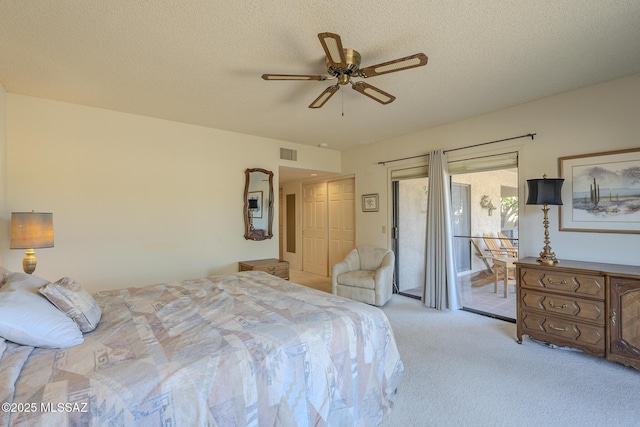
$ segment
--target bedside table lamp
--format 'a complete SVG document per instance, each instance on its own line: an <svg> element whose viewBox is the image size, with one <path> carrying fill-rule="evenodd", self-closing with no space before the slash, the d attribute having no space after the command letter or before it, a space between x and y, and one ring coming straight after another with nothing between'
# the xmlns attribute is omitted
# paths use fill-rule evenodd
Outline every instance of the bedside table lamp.
<svg viewBox="0 0 640 427"><path fill-rule="evenodd" d="M548 227L549 223L548 216L549 205L562 205L561 194L561 190L564 179L557 178L547 179L545 174L542 179L533 179L527 180L528 192L527 205L543 205L544 218L543 222L545 230L544 235L544 241L545 245L537 260L540 264L553 265L559 262L556 258L555 253L551 252Z"/></svg>
<svg viewBox="0 0 640 427"><path fill-rule="evenodd" d="M54 247L54 237L52 213L42 213L41 212L14 212L11 214L10 237L10 249L26 249L23 261L23 270L28 274L32 274L35 270L37 262L34 249Z"/></svg>

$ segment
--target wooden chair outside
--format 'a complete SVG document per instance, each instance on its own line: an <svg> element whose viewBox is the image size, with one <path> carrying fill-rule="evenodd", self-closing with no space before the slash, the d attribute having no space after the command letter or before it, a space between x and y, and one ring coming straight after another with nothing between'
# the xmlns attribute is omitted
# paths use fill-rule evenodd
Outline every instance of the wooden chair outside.
<svg viewBox="0 0 640 427"><path fill-rule="evenodd" d="M518 248L514 246L511 240L501 232L498 232L497 234L500 241L503 247L506 249L510 256L512 256L516 258L518 258Z"/></svg>
<svg viewBox="0 0 640 427"><path fill-rule="evenodd" d="M501 247L499 242L497 238L491 236L486 233L483 234L483 239L488 251L490 252L492 256L497 257L507 257L505 256L513 257L517 257L517 250L510 250L505 247Z"/></svg>
<svg viewBox="0 0 640 427"><path fill-rule="evenodd" d="M495 281L494 276L495 276L493 264L491 261L486 258L485 254L482 250L479 245L474 239L470 239L471 244L474 248L475 255L482 260L486 268L486 269L471 277L472 287L479 287L484 286Z"/></svg>
<svg viewBox="0 0 640 427"><path fill-rule="evenodd" d="M515 284L515 267L513 264L512 257L507 257L504 251L500 250L498 244L492 239L497 247L495 256L490 250L488 255L480 249L480 245L473 239L469 239L474 247L475 253L484 263L487 269L490 274L486 277L474 282L472 277L472 287L476 287L483 286L492 282L494 283L494 293L498 293L498 283L501 278L504 282L504 296L507 297L508 293L508 285Z"/></svg>

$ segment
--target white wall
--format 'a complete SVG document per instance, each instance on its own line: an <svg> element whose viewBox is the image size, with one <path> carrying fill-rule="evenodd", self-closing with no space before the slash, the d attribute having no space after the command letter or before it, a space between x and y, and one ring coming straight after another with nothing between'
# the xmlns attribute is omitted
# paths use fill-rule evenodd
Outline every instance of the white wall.
<svg viewBox="0 0 640 427"><path fill-rule="evenodd" d="M3 86L0 84L0 212L5 212L7 207L6 193L7 195L6 162L7 136L7 94ZM5 238L9 225L6 217L2 216L0 218L0 242L9 242ZM0 251L0 265L4 265L3 251Z"/></svg>
<svg viewBox="0 0 640 427"><path fill-rule="evenodd" d="M636 147L640 147L640 73L600 84L550 97L470 119L425 130L413 134L342 152L343 172L356 174L356 198L365 193L380 193L381 210L377 213L363 213L357 208L357 245L390 246L389 234L381 232L383 226L390 225L388 169L396 164L379 165L378 162L427 153L432 150L459 147L530 133L538 133L534 141L524 139L450 153L450 159L469 157L481 154L518 150L520 155L520 250L522 256L537 256L543 245L542 215L539 206L524 206L526 178L540 178L545 173L552 177L558 176L558 157ZM552 207L549 214L551 244L559 259L570 259L639 265L637 249L640 245L640 234L628 234L560 232L558 228L558 208Z"/></svg>
<svg viewBox="0 0 640 427"><path fill-rule="evenodd" d="M8 219L12 211L44 211L54 213L55 248L37 250L38 266L35 274L51 280L70 275L91 291L160 282L237 271L238 261L274 257L278 257L278 238L257 242L244 240L243 206L244 172L246 168L262 168L274 171L274 186L276 199L278 166L292 166L291 162L279 159L279 147L298 149L296 167L338 172L340 168L340 152L129 114L11 94L7 94L7 109L7 203L0 213L4 224L0 250L7 268L20 272L23 250L8 250ZM277 225L278 203L274 201L274 231Z"/></svg>

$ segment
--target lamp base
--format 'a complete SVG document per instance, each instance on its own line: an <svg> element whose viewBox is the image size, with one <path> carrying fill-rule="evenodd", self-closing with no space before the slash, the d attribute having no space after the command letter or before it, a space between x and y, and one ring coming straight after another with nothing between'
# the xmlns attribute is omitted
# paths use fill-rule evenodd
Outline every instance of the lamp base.
<svg viewBox="0 0 640 427"><path fill-rule="evenodd" d="M542 209L544 214L544 218L543 222L544 228L544 244L543 251L538 255L541 255L537 258L537 262L546 265L553 265L559 262L556 258L555 253L551 251L548 227L549 226L548 213L549 207L545 204Z"/></svg>
<svg viewBox="0 0 640 427"><path fill-rule="evenodd" d="M536 259L536 261L544 265L553 265L559 263L559 260L556 258L555 253L551 252L547 252L543 251L544 252L540 252L540 256Z"/></svg>
<svg viewBox="0 0 640 427"><path fill-rule="evenodd" d="M35 255L35 251L33 249L29 249L25 251L25 258L24 258L22 263L24 272L28 274L32 274L35 271L37 263L37 259Z"/></svg>

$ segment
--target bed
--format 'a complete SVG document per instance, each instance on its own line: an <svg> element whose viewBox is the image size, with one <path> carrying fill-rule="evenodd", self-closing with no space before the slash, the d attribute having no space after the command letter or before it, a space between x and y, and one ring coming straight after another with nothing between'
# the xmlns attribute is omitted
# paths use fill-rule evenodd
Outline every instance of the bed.
<svg viewBox="0 0 640 427"><path fill-rule="evenodd" d="M1 425L31 425L241 426L375 426L390 413L403 369L391 327L384 313L377 308L295 284L261 272L250 271L239 273L132 288L100 292L91 296L101 311L101 318L93 331L82 334L82 343L65 348L40 348L4 340L0 366Z"/></svg>

